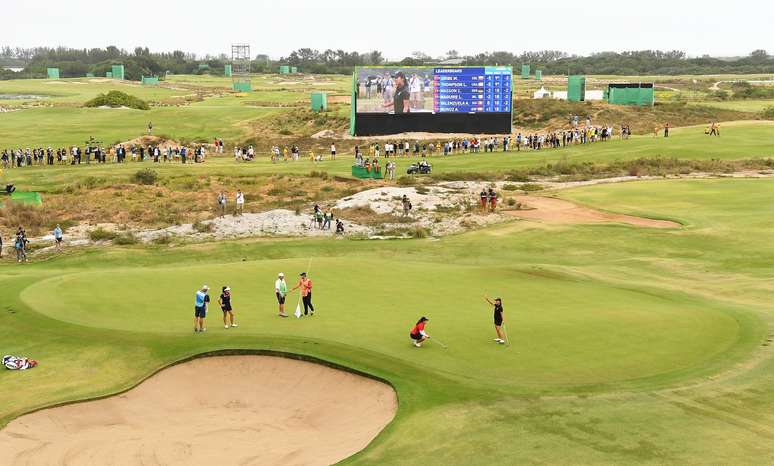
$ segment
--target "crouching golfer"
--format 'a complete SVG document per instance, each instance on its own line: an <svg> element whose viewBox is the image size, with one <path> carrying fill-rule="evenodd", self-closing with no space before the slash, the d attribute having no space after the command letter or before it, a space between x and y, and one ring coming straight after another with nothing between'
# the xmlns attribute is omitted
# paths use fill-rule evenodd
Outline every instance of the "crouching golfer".
<svg viewBox="0 0 774 466"><path fill-rule="evenodd" d="M425 332L425 326L429 319L423 316L419 320L411 330L410 332L410 336L412 344L416 347L421 347L423 342L431 337Z"/></svg>
<svg viewBox="0 0 774 466"><path fill-rule="evenodd" d="M200 290L196 292L195 301L195 325L194 332L206 332L206 327L204 327L208 303L210 302L209 289L208 285L204 285Z"/></svg>
<svg viewBox="0 0 774 466"><path fill-rule="evenodd" d="M276 281L275 282L275 293L278 303L279 307L279 311L278 315L281 317L289 317L285 312L285 304L286 296L288 291L287 286L285 279L284 273L280 272Z"/></svg>
<svg viewBox="0 0 774 466"><path fill-rule="evenodd" d="M224 286L222 288L222 292L218 300L218 302L221 307L223 314L223 320L225 329L228 329L230 327L237 327L235 320L231 303L231 298L230 287Z"/></svg>
<svg viewBox="0 0 774 466"><path fill-rule="evenodd" d="M484 296L485 299L489 304L494 306L494 324L497 336L494 341L499 344L504 344L503 333L502 329L503 321L503 310L501 298L495 298L493 302L490 298Z"/></svg>

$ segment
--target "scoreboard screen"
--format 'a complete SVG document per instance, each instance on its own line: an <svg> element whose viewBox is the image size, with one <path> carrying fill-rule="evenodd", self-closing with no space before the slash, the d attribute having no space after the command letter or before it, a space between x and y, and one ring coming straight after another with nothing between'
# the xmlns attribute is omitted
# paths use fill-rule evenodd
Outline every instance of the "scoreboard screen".
<svg viewBox="0 0 774 466"><path fill-rule="evenodd" d="M487 112L511 112L511 86L512 72L510 68L502 67L470 67L468 68L434 68L433 73L433 111L437 113L442 112L468 113Z"/></svg>
<svg viewBox="0 0 774 466"><path fill-rule="evenodd" d="M511 66L448 66L422 67L402 66L398 67L358 67L353 74L352 107L350 131L353 135L395 134L404 132L473 133L502 134L510 132L512 125L511 121L513 80Z"/></svg>

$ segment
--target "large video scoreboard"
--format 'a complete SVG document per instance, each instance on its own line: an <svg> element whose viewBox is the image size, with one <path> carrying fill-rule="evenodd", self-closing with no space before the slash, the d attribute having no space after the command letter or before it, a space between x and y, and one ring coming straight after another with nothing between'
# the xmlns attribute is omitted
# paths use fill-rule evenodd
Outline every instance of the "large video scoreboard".
<svg viewBox="0 0 774 466"><path fill-rule="evenodd" d="M461 68L434 68L433 72L434 92L434 101L433 106L434 112L474 113L481 112L506 112L510 113L512 101L512 69L504 67L465 67Z"/></svg>
<svg viewBox="0 0 774 466"><path fill-rule="evenodd" d="M351 134L356 135L370 135L418 132L503 134L511 131L512 90L513 80L511 67L501 66L454 67L445 66L441 67L359 67L353 75Z"/></svg>

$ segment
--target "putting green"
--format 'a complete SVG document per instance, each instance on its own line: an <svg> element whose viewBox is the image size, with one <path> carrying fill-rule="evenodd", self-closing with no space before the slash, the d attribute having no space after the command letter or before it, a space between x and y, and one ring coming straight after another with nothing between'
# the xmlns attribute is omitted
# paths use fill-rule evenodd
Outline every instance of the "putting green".
<svg viewBox="0 0 774 466"><path fill-rule="evenodd" d="M279 336L289 334L352 345L411 361L417 356L417 350L408 344L408 329L421 314L431 316L430 332L451 348L448 352L426 352L423 361L456 376L489 379L512 385L569 385L615 383L699 367L730 348L739 337L740 328L733 315L718 308L674 296L662 296L551 273L424 262L409 263L359 258L320 258L313 260L314 298L319 314L312 319L278 319L273 289L277 271L286 271L291 278L306 267L306 260L276 260L133 269L115 269L67 274L44 280L24 290L21 298L34 309L53 318L80 325L143 332L191 334L194 291L205 282L213 288L208 330L224 333L216 301L222 284L233 287L234 306L241 326L230 333ZM494 346L490 308L480 295L485 290L499 290L505 301L512 348ZM298 298L288 300L289 313L293 311Z"/></svg>
<svg viewBox="0 0 774 466"><path fill-rule="evenodd" d="M768 239L774 224L774 180L701 179L603 185L562 192L558 195L608 211L678 220L683 228L662 230L616 225L548 225L520 220L438 240L367 241L320 238L217 241L208 243L74 249L23 266L8 262L0 263L0 340L3 352L33 357L42 362L36 369L22 372L0 371L4 402L0 407L0 424L42 406L117 393L173 362L211 351L272 351L317 358L382 378L395 386L400 402L396 419L364 450L343 464L404 465L409 452L420 452L426 464L768 464L773 457L774 407L774 315L771 311L774 246ZM318 317L281 319L276 317L272 283L279 270L294 278L311 257ZM214 303L206 335L191 332L193 292L206 281L215 290L224 283L232 286L240 328L226 330L218 325L220 314ZM490 309L480 296L484 293L502 295L512 347L494 345ZM408 328L424 312L431 317L429 333L450 346L446 351L431 342L420 350L408 345ZM220 387L201 387L203 403Z"/></svg>

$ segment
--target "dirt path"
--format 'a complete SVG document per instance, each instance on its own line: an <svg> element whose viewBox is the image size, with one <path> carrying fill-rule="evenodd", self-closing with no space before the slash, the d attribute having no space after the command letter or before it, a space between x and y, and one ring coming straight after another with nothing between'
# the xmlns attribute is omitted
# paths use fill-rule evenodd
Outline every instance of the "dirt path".
<svg viewBox="0 0 774 466"><path fill-rule="evenodd" d="M316 364L277 357L251 356L228 356L203 358L166 369L124 394L109 398L40 411L14 420L0 434L0 465L274 465L326 465L335 463L363 449L393 419L397 406L397 399L391 387L373 380Z"/></svg>
<svg viewBox="0 0 774 466"><path fill-rule="evenodd" d="M542 221L547 223L568 224L603 223L622 223L640 227L659 228L680 228L680 223L664 220L657 220L627 215L611 213L597 210L560 199L547 197L533 196L522 196L517 198L528 210L520 210L506 211L506 213L519 218Z"/></svg>

